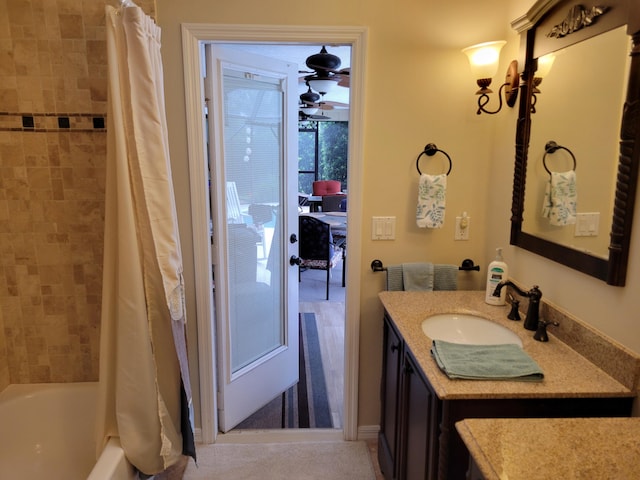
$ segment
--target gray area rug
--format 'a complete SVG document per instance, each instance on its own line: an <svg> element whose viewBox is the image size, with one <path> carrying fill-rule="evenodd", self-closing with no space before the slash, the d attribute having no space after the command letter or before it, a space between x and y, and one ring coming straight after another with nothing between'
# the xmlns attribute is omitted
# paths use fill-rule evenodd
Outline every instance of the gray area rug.
<svg viewBox="0 0 640 480"><path fill-rule="evenodd" d="M235 430L252 429L304 428L333 428L326 384L322 363L321 352L315 314L311 313L300 313L299 346L299 382L288 390L235 427Z"/></svg>
<svg viewBox="0 0 640 480"><path fill-rule="evenodd" d="M184 480L202 480L206 479L243 480L263 479L274 480L284 479L309 480L325 479L340 480L375 480L375 474L366 443L362 441L326 441L322 442L229 444L198 445L198 466L190 460L184 475Z"/></svg>

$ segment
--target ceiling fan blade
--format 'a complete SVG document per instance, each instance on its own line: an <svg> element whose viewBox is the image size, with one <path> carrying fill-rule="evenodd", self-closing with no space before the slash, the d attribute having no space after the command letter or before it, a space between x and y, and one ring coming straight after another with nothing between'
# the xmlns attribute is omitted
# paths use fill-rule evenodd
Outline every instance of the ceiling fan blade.
<svg viewBox="0 0 640 480"><path fill-rule="evenodd" d="M303 108L314 108L322 110L332 110L334 109L334 105L330 104L330 102L319 102L317 103L305 103L303 104Z"/></svg>
<svg viewBox="0 0 640 480"><path fill-rule="evenodd" d="M310 115L308 115L301 111L299 111L299 120L331 120L331 118L327 116L323 115L314 114Z"/></svg>
<svg viewBox="0 0 640 480"><path fill-rule="evenodd" d="M341 102L326 100L328 101L323 101L322 103L332 108L348 108L349 106L349 104Z"/></svg>
<svg viewBox="0 0 640 480"><path fill-rule="evenodd" d="M342 76L338 82L337 86L341 86L346 88L350 88L350 76Z"/></svg>

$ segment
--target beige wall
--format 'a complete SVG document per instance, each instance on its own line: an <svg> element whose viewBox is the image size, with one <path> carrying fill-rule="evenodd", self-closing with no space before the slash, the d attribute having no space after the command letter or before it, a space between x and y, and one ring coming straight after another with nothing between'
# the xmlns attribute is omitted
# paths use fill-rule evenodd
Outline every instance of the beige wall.
<svg viewBox="0 0 640 480"><path fill-rule="evenodd" d="M485 270L497 246L504 246L512 277L525 285L538 283L549 300L593 324L633 350L640 352L640 334L631 317L639 303L631 295L638 282L639 251L632 255L628 287L619 290L508 245L514 150L516 108L493 116L475 114L474 84L460 49L473 43L502 38L509 41L502 54L500 72L506 71L507 63L519 53L519 40L508 23L525 12L533 2L513 0L506 9L502 0L484 2L480 10L475 1L441 2L405 1L389 3L381 0L351 2L328 0L321 9L291 0L272 2L245 0L217 5L207 1L190 0L177 3L167 0L157 0L158 21L163 29L163 54L168 108L172 158L184 247L190 245L189 204L180 30L181 22L191 23L367 26L369 30L366 78L362 215L363 242L359 247L350 246L350 254L361 255L361 305L359 426L378 424L382 310L376 296L383 287L384 276L370 272L369 262L376 257L388 264L422 260L454 264L470 256ZM450 153L454 168L448 180L446 224L442 230L419 230L413 222L417 177L415 158L429 141ZM393 215L398 219L396 242L374 242L369 239L370 216ZM471 216L471 241L453 242L453 218L464 210ZM484 273L470 273L469 287L484 288ZM435 157L427 162L420 161L427 173L441 172ZM193 306L193 289L191 285L189 302ZM193 253L185 252L186 263ZM605 315L610 310L617 314Z"/></svg>
<svg viewBox="0 0 640 480"><path fill-rule="evenodd" d="M485 270L496 246L503 246L512 277L526 285L539 283L546 299L578 316L635 351L640 353L640 334L634 315L640 308L640 250L632 248L626 288L615 288L508 245L516 111L511 109L494 116L475 116L475 89L461 48L484 40L503 38L509 41L503 51L501 73L518 51L518 41L508 23L528 9L530 1L512 0L506 9L503 0L484 1L480 10L475 0L440 3L409 0L395 2L328 0L321 7L292 0L241 0L230 2L157 0L157 18L163 30L163 52L172 161L187 280L191 327L195 324L189 195L180 31L181 22L309 25L352 25L369 27L366 81L364 138L363 245L350 247L350 254L362 255L361 323L360 425L377 425L382 312L376 297L384 278L368 270L371 259L380 257L386 264L415 260L456 263L470 256ZM55 132L54 117L45 119L50 131L24 132L14 125L24 113L88 113L85 119L104 114L105 75L103 2L68 0L49 1L0 0L0 114L0 258L0 389L12 382L96 380L100 281L105 133L97 132ZM453 170L448 180L447 219L443 230L418 230L413 223L417 179L415 157L431 141L452 155ZM368 239L370 216L395 215L398 219L396 242L373 242ZM453 242L453 218L464 210L471 216L471 241ZM484 286L483 274L473 272L467 285L476 289ZM421 164L428 173L440 173L435 157ZM148 12L153 12L153 1L136 1ZM638 245L638 227L631 242ZM190 344L197 344L192 330Z"/></svg>

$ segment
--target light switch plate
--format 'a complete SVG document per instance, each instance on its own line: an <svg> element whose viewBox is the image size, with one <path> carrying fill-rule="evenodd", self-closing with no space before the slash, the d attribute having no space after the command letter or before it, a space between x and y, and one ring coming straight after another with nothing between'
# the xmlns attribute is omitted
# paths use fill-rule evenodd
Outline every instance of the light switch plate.
<svg viewBox="0 0 640 480"><path fill-rule="evenodd" d="M395 240L395 228L396 216L377 216L372 218L372 240Z"/></svg>
<svg viewBox="0 0 640 480"><path fill-rule="evenodd" d="M599 222L600 212L590 212L588 213L578 213L576 217L575 231L574 236L597 236L599 229Z"/></svg>

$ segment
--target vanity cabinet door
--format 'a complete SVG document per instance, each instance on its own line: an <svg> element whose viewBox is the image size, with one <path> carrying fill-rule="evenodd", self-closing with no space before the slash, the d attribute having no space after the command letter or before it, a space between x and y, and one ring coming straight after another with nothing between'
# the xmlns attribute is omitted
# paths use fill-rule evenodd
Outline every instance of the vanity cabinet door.
<svg viewBox="0 0 640 480"><path fill-rule="evenodd" d="M383 364L381 386L381 412L380 429L378 441L378 458L380 467L386 479L390 480L396 478L396 466L398 439L397 429L399 416L398 401L400 390L400 371L403 347L401 339L385 314L383 330Z"/></svg>
<svg viewBox="0 0 640 480"><path fill-rule="evenodd" d="M430 385L423 376L414 359L409 351L405 351L404 355L401 397L402 401L401 407L402 415L400 439L401 460L399 470L399 478L403 480L428 480L438 478L439 429L441 414L441 403Z"/></svg>

